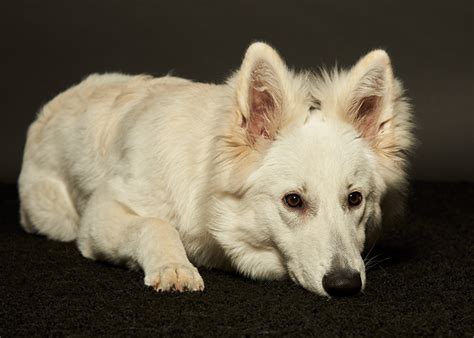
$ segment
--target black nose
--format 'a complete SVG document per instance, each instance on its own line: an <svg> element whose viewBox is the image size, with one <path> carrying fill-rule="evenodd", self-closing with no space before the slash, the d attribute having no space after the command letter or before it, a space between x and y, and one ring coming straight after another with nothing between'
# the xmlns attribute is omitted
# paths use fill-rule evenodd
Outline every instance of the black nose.
<svg viewBox="0 0 474 338"><path fill-rule="evenodd" d="M324 288L327 293L331 296L339 297L344 296L350 296L358 294L361 290L362 284L361 280L360 275L357 271L348 269L341 269L332 271L324 275L322 282Z"/></svg>

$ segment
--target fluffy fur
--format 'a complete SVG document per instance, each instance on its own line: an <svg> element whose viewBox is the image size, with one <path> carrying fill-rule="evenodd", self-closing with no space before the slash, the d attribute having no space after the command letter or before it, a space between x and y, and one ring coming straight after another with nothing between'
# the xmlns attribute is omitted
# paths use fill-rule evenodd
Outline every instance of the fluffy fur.
<svg viewBox="0 0 474 338"><path fill-rule="evenodd" d="M263 43L254 43L247 49L241 68L223 85L197 83L174 77L131 76L120 74L92 75L46 104L29 130L19 184L21 203L21 222L25 230L63 241L75 241L84 257L138 266L144 270L146 284L158 290L203 290L204 284L195 266L232 269L255 279L279 279L289 277L302 286L321 295L329 294L323 280L329 273L343 269L356 273L365 286L365 269L361 254L367 239L372 238L384 217L401 213L406 185L406 156L413 143L411 116L400 82L394 79L388 55L380 49L369 53L348 71L323 72L318 76L290 71L274 49ZM355 190L363 195L362 203L354 208L348 204L348 195ZM284 198L292 193L301 197L303 204L297 208L290 207Z"/></svg>

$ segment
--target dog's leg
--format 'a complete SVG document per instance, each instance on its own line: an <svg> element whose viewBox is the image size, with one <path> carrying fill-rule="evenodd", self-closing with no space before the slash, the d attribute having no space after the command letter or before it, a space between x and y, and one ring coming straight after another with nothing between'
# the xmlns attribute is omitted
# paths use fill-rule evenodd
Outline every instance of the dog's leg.
<svg viewBox="0 0 474 338"><path fill-rule="evenodd" d="M105 259L117 263L126 262L130 265L140 265L145 272L145 284L154 288L159 291L201 291L204 287L203 281L197 270L189 261L177 230L164 220L153 217L141 217L129 207L115 199L105 188L93 194L89 202L81 221L78 245L81 252L85 257L93 259Z"/></svg>
<svg viewBox="0 0 474 338"><path fill-rule="evenodd" d="M78 229L79 217L73 203L72 198L65 184L61 178L53 172L40 174L40 169L35 172L31 170L27 171L25 170L20 178L19 187L21 200L20 217L20 221L23 227L27 232L45 235L54 240L69 241L76 239Z"/></svg>

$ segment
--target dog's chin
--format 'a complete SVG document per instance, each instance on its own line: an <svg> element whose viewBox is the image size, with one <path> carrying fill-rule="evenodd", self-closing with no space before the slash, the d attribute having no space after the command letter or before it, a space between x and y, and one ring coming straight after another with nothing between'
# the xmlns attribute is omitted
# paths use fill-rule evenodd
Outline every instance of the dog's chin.
<svg viewBox="0 0 474 338"><path fill-rule="evenodd" d="M296 284L311 292L321 296L329 297L329 296L324 289L322 283L322 278L323 274L321 274L321 278L317 278L319 274L315 273L309 273L302 269L296 269L288 268L288 274L292 281Z"/></svg>

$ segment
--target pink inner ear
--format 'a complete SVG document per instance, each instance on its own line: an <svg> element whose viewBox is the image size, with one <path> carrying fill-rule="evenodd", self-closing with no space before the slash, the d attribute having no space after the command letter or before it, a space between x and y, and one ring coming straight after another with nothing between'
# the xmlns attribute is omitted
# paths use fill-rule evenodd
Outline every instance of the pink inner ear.
<svg viewBox="0 0 474 338"><path fill-rule="evenodd" d="M271 94L263 87L258 88L255 85L250 88L250 118L247 127L249 134L254 137L262 136L267 139L273 139L275 131L273 123L274 121L276 104Z"/></svg>
<svg viewBox="0 0 474 338"><path fill-rule="evenodd" d="M365 97L359 102L355 117L356 125L358 129L364 137L372 137L377 133L378 127L377 125L381 111L381 103L382 97L378 96L369 96Z"/></svg>

